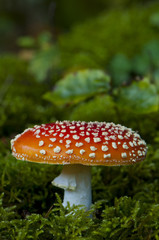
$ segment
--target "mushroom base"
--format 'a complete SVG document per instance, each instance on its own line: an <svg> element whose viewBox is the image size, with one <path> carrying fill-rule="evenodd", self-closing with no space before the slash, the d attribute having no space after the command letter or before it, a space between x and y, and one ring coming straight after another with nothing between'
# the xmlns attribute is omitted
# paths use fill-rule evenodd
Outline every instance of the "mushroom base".
<svg viewBox="0 0 159 240"><path fill-rule="evenodd" d="M65 207L67 206L67 202L69 202L70 206L77 205L83 205L87 210L89 209L91 204L92 204L91 183L91 168L90 166L78 165L65 165L60 175L52 181L53 185L64 189L64 195L63 206Z"/></svg>

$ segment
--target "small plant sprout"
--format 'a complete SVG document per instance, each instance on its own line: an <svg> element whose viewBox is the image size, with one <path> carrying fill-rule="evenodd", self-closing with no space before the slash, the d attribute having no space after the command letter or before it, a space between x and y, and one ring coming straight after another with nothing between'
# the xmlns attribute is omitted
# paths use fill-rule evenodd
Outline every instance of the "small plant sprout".
<svg viewBox="0 0 159 240"><path fill-rule="evenodd" d="M112 166L133 164L145 160L147 149L145 141L141 139L140 135L130 129L120 125L115 125L114 123L98 122L64 121L47 124L44 124L27 129L21 134L16 136L11 142L12 153L17 159L40 163L51 164L60 164L64 166L61 174L53 180L52 184L64 189L64 196L63 205L66 206L69 201L70 206L77 205L84 205L86 209L89 209L92 202L91 185L91 166Z"/></svg>

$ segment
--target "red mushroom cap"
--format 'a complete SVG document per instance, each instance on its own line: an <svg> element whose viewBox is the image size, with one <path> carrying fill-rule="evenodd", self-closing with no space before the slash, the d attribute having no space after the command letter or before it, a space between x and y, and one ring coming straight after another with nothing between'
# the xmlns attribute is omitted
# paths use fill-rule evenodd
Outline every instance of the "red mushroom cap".
<svg viewBox="0 0 159 240"><path fill-rule="evenodd" d="M140 135L136 133L129 128L124 127L118 124L101 122L88 122L72 121L74 122L67 121L59 122L47 124L44 124L27 129L21 134L17 135L14 140L11 141L12 149L12 154L18 159L41 163L58 164L72 164L95 165L123 165L132 164L144 160L146 156L147 149L145 141L141 139Z"/></svg>

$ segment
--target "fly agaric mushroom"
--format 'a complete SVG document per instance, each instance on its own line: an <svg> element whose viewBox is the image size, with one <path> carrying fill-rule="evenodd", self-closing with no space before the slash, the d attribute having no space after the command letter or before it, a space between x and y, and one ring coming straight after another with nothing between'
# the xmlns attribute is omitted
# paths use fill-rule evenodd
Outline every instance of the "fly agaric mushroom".
<svg viewBox="0 0 159 240"><path fill-rule="evenodd" d="M59 122L47 124L44 124L27 129L23 133L16 136L14 140L11 141L12 154L18 159L34 162L50 164L60 164L64 165L62 172L58 177L53 180L52 184L64 189L64 198L63 205L66 206L68 201L72 207L72 205L84 205L88 210L92 202L91 191L91 170L90 166L97 165L108 166L127 165L139 162L145 159L147 149L145 141L141 139L140 135L130 129L120 125L115 125L114 123L96 122L88 122L72 121L74 122L67 121Z"/></svg>

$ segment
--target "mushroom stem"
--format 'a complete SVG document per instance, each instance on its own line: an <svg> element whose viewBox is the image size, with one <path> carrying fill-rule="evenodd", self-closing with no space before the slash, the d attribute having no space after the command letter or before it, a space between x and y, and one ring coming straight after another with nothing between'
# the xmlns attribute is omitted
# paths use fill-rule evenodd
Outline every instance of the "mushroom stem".
<svg viewBox="0 0 159 240"><path fill-rule="evenodd" d="M92 202L91 185L91 168L90 166L78 165L65 165L60 175L52 181L53 185L64 189L64 195L63 206L66 207L68 201L70 204L70 206L77 205L84 205L87 210L89 209Z"/></svg>

